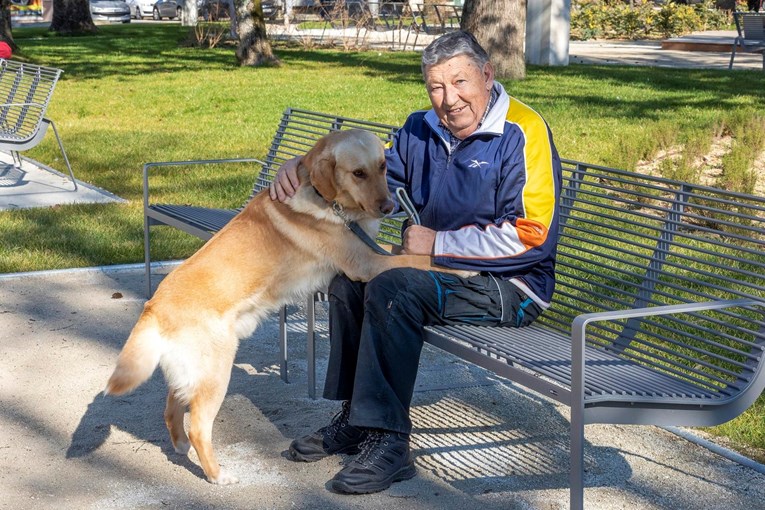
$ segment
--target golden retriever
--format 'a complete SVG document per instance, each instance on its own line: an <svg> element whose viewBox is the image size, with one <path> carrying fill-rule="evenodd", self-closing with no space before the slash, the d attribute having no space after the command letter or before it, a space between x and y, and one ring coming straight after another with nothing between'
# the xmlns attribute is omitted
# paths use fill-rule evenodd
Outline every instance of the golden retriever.
<svg viewBox="0 0 765 510"><path fill-rule="evenodd" d="M285 203L271 200L267 191L258 195L202 248L166 277L145 307L118 358L116 367L107 384L105 393L117 395L132 391L150 377L158 364L162 369L169 387L164 418L176 451L185 455L193 445L209 482L220 484L236 483L237 479L222 469L216 459L211 442L213 423L225 396L239 339L250 336L263 318L283 305L306 297L326 286L335 274L342 272L353 279L367 281L385 270L396 267L435 268L429 255L384 256L375 253L348 229L341 218L333 212L332 202L341 205L349 219L354 220L374 239L380 218L394 209L386 182L386 167L382 144L374 134L360 129L331 133L323 138L299 161L298 174L301 184L294 197ZM188 405L190 412L189 434L184 431L184 415Z"/></svg>

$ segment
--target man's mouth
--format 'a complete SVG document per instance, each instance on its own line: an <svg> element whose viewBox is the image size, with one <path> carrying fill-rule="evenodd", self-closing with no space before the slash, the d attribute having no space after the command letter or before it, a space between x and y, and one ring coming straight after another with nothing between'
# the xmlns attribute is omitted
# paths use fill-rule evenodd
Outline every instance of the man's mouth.
<svg viewBox="0 0 765 510"><path fill-rule="evenodd" d="M450 108L447 113L451 115L462 113L467 107L468 106L461 106L463 107L454 108Z"/></svg>

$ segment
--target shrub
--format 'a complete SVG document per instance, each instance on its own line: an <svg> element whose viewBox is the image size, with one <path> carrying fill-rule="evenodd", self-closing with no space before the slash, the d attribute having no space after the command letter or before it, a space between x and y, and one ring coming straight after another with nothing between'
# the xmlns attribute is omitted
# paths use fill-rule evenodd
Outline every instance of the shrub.
<svg viewBox="0 0 765 510"><path fill-rule="evenodd" d="M629 5L621 0L573 0L571 12L571 39L586 40L596 38L619 39L627 39L669 37L700 30L727 28L730 22L730 16L727 12L716 9L714 0L709 0L693 5L685 5L672 2L667 2L657 8L652 1L636 2L634 6Z"/></svg>

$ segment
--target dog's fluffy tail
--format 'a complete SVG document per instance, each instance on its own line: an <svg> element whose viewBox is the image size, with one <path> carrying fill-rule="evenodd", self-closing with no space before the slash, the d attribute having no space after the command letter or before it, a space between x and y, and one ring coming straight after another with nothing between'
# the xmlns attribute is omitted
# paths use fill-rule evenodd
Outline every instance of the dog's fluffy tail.
<svg viewBox="0 0 765 510"><path fill-rule="evenodd" d="M114 371L110 378L104 391L106 395L119 395L133 391L150 377L158 365L162 354L162 342L156 322L150 315L145 314L138 321L120 354Z"/></svg>

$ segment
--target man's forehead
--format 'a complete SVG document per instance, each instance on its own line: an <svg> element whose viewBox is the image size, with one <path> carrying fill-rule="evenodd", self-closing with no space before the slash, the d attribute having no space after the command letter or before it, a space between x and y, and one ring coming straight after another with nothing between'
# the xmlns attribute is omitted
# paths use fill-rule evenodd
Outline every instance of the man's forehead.
<svg viewBox="0 0 765 510"><path fill-rule="evenodd" d="M426 77L445 74L457 74L465 72L472 73L477 72L481 72L480 66L472 59L468 55L461 54L450 58L442 60L435 64L430 65L425 67L425 73Z"/></svg>

